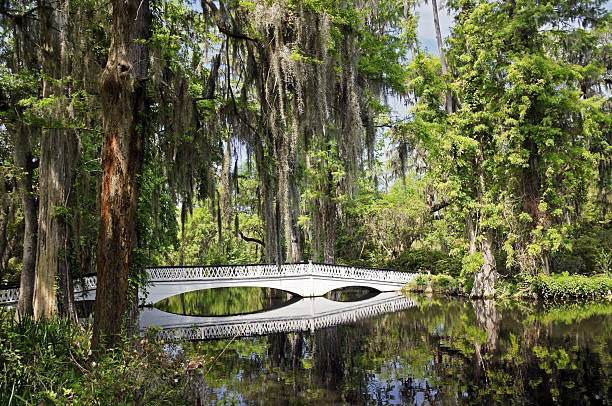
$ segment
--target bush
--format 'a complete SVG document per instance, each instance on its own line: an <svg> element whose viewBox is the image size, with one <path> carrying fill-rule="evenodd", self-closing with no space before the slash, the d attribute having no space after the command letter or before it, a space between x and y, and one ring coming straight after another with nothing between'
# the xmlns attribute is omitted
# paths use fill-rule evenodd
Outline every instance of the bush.
<svg viewBox="0 0 612 406"><path fill-rule="evenodd" d="M606 264L609 268L609 264L605 259L605 254L612 250L612 232L609 225L603 226L597 225L582 229L577 231L578 236L568 241L571 245L571 249L564 249L558 252L551 254L550 260L551 272L566 272L573 274L591 275L607 271Z"/></svg>
<svg viewBox="0 0 612 406"><path fill-rule="evenodd" d="M188 397L191 393L189 387L190 376L186 371L187 362L181 352L177 351L170 357L163 342L156 340L152 331L147 337L136 340L128 340L117 349L109 350L101 357L93 357L90 350L91 329L69 321L55 318L36 322L27 317L14 322L12 310L0 309L0 404L99 404L103 405L132 404L190 404Z"/></svg>
<svg viewBox="0 0 612 406"><path fill-rule="evenodd" d="M548 276L541 276L535 279L535 283L536 291L539 296L546 299L594 298L608 296L612 290L612 278L606 275L598 275L589 277L578 275L570 275L566 273Z"/></svg>
<svg viewBox="0 0 612 406"><path fill-rule="evenodd" d="M448 289L457 284L454 278L448 275L433 275L430 277L432 288L435 290L444 290Z"/></svg>
<svg viewBox="0 0 612 406"><path fill-rule="evenodd" d="M405 290L413 292L431 292L455 295L463 294L463 291L458 280L448 275L433 275L419 274L414 280L414 281L405 286ZM430 286L431 290L427 291Z"/></svg>
<svg viewBox="0 0 612 406"><path fill-rule="evenodd" d="M402 252L400 256L388 262L384 267L410 272L429 272L434 275L443 274L455 277L459 276L461 269L461 259L452 257L442 251L422 249L417 250L407 250Z"/></svg>

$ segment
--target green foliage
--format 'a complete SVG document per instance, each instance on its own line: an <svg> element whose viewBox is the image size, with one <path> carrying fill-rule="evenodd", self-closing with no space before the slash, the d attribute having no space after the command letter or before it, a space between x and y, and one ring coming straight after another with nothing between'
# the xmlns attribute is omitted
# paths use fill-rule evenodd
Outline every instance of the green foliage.
<svg viewBox="0 0 612 406"><path fill-rule="evenodd" d="M193 374L189 367L194 361L184 357L184 353L175 348L174 355L170 355L169 347L163 342L153 338L155 332L137 341L127 340L118 348L109 351L98 357L92 355L90 349L91 329L64 319L43 319L37 322L25 317L15 322L13 312L0 309L0 404L51 404L74 405L94 404L105 405L130 404L191 404L189 380Z"/></svg>
<svg viewBox="0 0 612 406"><path fill-rule="evenodd" d="M592 149L595 142L600 149L606 141L607 111L605 96L598 87L605 78L600 64L609 54L609 47L600 45L609 35L609 13L604 10L600 1L591 2L589 7L577 10L567 3L554 1L542 5L536 2L508 3L492 1L450 1L447 6L455 12L455 26L447 44L446 54L451 76L442 77L438 58L417 52L411 62L408 89L414 94L416 102L407 121L395 132L398 142L426 149L427 155L427 176L433 180L436 192L449 202L444 219L452 233L462 238L466 233L466 216L470 216L477 240L484 238L479 232L489 230L496 236L498 247L504 247L506 270L536 273L537 269L548 266L548 256L563 251L571 251L572 225L584 220L583 215L593 211L586 203L597 178L595 169L606 160ZM464 243L453 249L458 255L464 255L463 272L466 279L477 272L481 264L476 257L470 257ZM595 253L591 251L575 255L592 264L574 266L593 273ZM454 102L451 114L447 114L444 107L446 88L451 90ZM562 26L570 21L568 30L544 29L545 25ZM599 220L606 209L604 203L596 215ZM582 21L580 28L574 21Z"/></svg>
<svg viewBox="0 0 612 406"><path fill-rule="evenodd" d="M260 187L256 174L255 169L252 165L245 164L240 167L236 166L237 173L233 174L233 187L235 191L230 198L230 205L228 213L219 212L226 209L221 207L221 202L217 200L220 195L220 187L214 192L217 197L209 197L195 203L190 216L186 219L185 224L181 226L183 230L179 237L181 245L178 250L172 253L171 261L176 264L180 262L181 256L185 265L205 264L209 265L222 264L259 263L263 255L263 249L261 245L255 242L248 242L240 236L264 241L263 223L258 210Z"/></svg>
<svg viewBox="0 0 612 406"><path fill-rule="evenodd" d="M589 277L576 275L571 275L565 274L557 274L549 276L540 276L535 280L535 285L538 295L545 299L561 299L584 298L598 298L610 296L612 291L612 277L605 275L597 275Z"/></svg>
<svg viewBox="0 0 612 406"><path fill-rule="evenodd" d="M348 199L345 204L345 218L339 230L336 244L337 256L343 263L385 267L389 266L399 269L407 269L397 257L407 250L416 242L420 241L428 229L429 210L421 197L424 184L415 178L408 178L406 187L395 184L388 193L378 193L370 189L367 183L361 182L359 191L352 199ZM406 265L412 266L415 264L411 263Z"/></svg>
<svg viewBox="0 0 612 406"><path fill-rule="evenodd" d="M166 187L167 183L167 177L161 174L161 169L156 164L152 157L148 156L145 160L143 171L138 180L140 187L140 193L137 212L137 219L139 239L138 255L136 268L159 265L167 262L169 250L178 248L178 224L176 216L176 207Z"/></svg>
<svg viewBox="0 0 612 406"><path fill-rule="evenodd" d="M455 295L461 295L464 291L462 287L462 284L458 278L453 278L452 276L441 274L434 275L430 274L418 274L414 281L406 285L403 289L409 292L416 292L437 293Z"/></svg>
<svg viewBox="0 0 612 406"><path fill-rule="evenodd" d="M433 275L447 275L451 277L458 277L461 272L461 260L451 256L441 251L422 249L417 250L407 250L401 253L399 257L388 262L387 266L392 269L402 270L408 272L429 272Z"/></svg>
<svg viewBox="0 0 612 406"><path fill-rule="evenodd" d="M575 231L576 237L568 239L566 247L551 256L551 271L556 273L567 272L570 274L576 274L591 275L599 273L605 273L609 270L610 252L612 252L612 239L609 226L597 226L587 225Z"/></svg>

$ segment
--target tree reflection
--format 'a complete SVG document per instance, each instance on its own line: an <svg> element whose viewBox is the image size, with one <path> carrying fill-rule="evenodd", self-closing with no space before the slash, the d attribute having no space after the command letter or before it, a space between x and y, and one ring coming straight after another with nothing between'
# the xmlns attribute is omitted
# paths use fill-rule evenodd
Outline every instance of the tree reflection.
<svg viewBox="0 0 612 406"><path fill-rule="evenodd" d="M290 293L276 289L253 287L230 287L224 288L207 289L189 292L173 296L156 303L154 307L166 312L192 316L225 316L251 313L275 308L287 303L293 297Z"/></svg>
<svg viewBox="0 0 612 406"><path fill-rule="evenodd" d="M290 333L234 340L200 387L212 404L230 396L244 404L427 404L549 404L611 404L612 338L612 303L577 304L542 308L531 304L452 300L434 297L418 299L418 307L345 326L332 327L311 333ZM229 339L186 344L190 351L216 355L228 344Z"/></svg>

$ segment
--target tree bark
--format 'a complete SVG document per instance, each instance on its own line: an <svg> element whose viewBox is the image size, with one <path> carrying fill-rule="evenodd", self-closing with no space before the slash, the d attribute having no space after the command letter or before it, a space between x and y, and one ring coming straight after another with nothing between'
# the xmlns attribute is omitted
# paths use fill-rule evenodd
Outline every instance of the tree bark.
<svg viewBox="0 0 612 406"><path fill-rule="evenodd" d="M128 295L137 296L137 289L130 289L129 279L135 260L138 237L136 227L136 216L139 191L137 176L141 171L143 162L143 145L145 122L145 82L149 65L148 50L145 40L151 36L151 16L148 0L113 0L113 18L111 43L107 63L101 79L101 93L103 121L101 212L98 251L98 278L93 331L93 348L97 350L118 344L123 327L132 325L127 319L132 312L134 300Z"/></svg>
<svg viewBox="0 0 612 406"><path fill-rule="evenodd" d="M183 266L184 264L185 241L185 224L187 220L187 212L186 203L184 199L181 204L181 237L180 241L179 260L179 266Z"/></svg>
<svg viewBox="0 0 612 406"><path fill-rule="evenodd" d="M475 253L477 249L476 242L476 235L471 213L467 213L465 221L466 225L466 232L468 240L469 246L469 251L470 255Z"/></svg>
<svg viewBox="0 0 612 406"><path fill-rule="evenodd" d="M43 131L41 135L39 173L39 202L38 233L33 301L33 313L35 318L51 317L57 314L76 320L71 277L71 259L70 194L78 147L73 131L66 128L52 128ZM49 114L49 120L63 120L65 105L61 104L65 96L63 86L59 80L65 75L62 54L66 45L64 42L65 18L69 10L69 3L62 4L63 10L58 8L56 3L41 1L46 12L40 14L40 58L43 72L48 78L43 79L42 98L57 97L57 104Z"/></svg>
<svg viewBox="0 0 612 406"><path fill-rule="evenodd" d="M496 261L493 252L493 246L494 242L492 229L485 228L482 232L482 239L480 242L480 251L483 256L483 264L475 276L472 290L469 296L478 297L489 298L494 296L494 290L498 275L496 268ZM483 165L483 160L482 151L478 161L478 166L479 180L477 192L477 197L478 203L482 206L486 203L484 195L486 189L485 176ZM472 240L476 241L475 236L470 238L470 244L472 244Z"/></svg>
<svg viewBox="0 0 612 406"><path fill-rule="evenodd" d="M483 233L484 238L480 245L480 250L483 256L484 262L477 274L476 274L472 290L470 294L471 297L478 297L489 298L494 296L494 289L497 278L496 263L493 253L493 236L492 231L488 230Z"/></svg>
<svg viewBox="0 0 612 406"><path fill-rule="evenodd" d="M298 225L299 209L299 196L298 187L294 176L290 176L290 185L291 217L290 215L291 223L291 233L290 237L291 251L293 255L293 262L300 262L302 259L302 254L300 236Z"/></svg>
<svg viewBox="0 0 612 406"><path fill-rule="evenodd" d="M34 280L36 268L37 226L37 215L36 202L33 191L32 182L32 177L34 170L32 155L32 139L31 134L32 128L20 122L17 124L15 146L15 164L21 174L18 180L18 184L20 191L24 221L24 230L22 263L19 300L16 311L16 317L20 317L26 315L33 316L33 309Z"/></svg>

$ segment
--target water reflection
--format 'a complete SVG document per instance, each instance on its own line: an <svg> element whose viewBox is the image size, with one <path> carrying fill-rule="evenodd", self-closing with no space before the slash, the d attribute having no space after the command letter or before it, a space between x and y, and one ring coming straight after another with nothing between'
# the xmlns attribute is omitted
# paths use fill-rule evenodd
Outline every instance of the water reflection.
<svg viewBox="0 0 612 406"><path fill-rule="evenodd" d="M187 353L220 357L209 374L193 381L202 404L275 404L376 405L401 404L612 404L612 303L569 304L544 308L528 303L501 304L490 301L464 301L455 299L422 297L417 299L418 306L404 311L308 333L283 333L257 337L181 343Z"/></svg>
<svg viewBox="0 0 612 406"><path fill-rule="evenodd" d="M349 302L365 300L374 297L380 293L379 291L365 287L354 286L356 287L348 287L340 289L333 290L325 294L324 297L330 300L344 302Z"/></svg>
<svg viewBox="0 0 612 406"><path fill-rule="evenodd" d="M252 313L276 308L285 304L293 298L290 293L275 289L255 287L228 287L222 288L199 290L176 295L158 302L153 306L160 310L170 313L191 316L226 316Z"/></svg>
<svg viewBox="0 0 612 406"><path fill-rule="evenodd" d="M351 324L358 320L370 318L415 306L414 301L397 292L385 292L359 301L347 302L333 301L323 297L297 298L284 302L279 307L266 309L265 311L237 315L215 316L190 316L174 314L149 307L142 309L140 316L140 328L144 329L156 325L159 329L157 333L160 338L167 340L204 339L243 336L261 335L285 332L312 331L341 324Z"/></svg>

